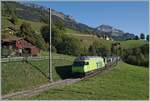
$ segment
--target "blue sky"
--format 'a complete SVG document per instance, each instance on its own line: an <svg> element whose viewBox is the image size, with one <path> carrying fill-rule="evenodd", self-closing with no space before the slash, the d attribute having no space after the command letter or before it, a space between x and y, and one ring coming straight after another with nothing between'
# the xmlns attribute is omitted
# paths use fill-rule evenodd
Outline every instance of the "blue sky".
<svg viewBox="0 0 150 101"><path fill-rule="evenodd" d="M139 35L139 33L143 32L144 34L148 34L148 26L149 22L148 17L149 17L148 10L148 2L140 2L142 1L136 2L113 2L104 2L100 1L90 2L67 2L69 1L63 2L54 2L42 1L40 2L34 2L34 3L47 7L49 7L56 10L64 13L65 14L73 16L74 19L78 22L86 24L92 27L96 27L102 24L110 25L116 28L123 30L124 32L128 32L133 33Z"/></svg>

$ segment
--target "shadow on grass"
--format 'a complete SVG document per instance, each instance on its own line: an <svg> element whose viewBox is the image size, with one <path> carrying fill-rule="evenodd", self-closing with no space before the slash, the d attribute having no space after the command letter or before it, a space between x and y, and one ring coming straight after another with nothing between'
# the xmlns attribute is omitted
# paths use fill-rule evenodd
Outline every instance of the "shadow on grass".
<svg viewBox="0 0 150 101"><path fill-rule="evenodd" d="M38 66L32 64L31 62L27 61L25 62L30 65L40 72L46 79L49 79L47 75L46 76L46 72L45 74L40 68L39 70Z"/></svg>
<svg viewBox="0 0 150 101"><path fill-rule="evenodd" d="M71 69L72 65L66 65L62 66L59 66L55 67L56 72L60 77L62 79L66 79L71 77Z"/></svg>

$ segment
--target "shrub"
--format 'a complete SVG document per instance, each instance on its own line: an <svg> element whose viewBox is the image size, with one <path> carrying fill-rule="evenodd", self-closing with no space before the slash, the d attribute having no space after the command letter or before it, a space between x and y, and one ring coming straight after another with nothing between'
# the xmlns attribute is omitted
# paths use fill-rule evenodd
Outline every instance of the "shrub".
<svg viewBox="0 0 150 101"><path fill-rule="evenodd" d="M56 53L57 51L55 47L53 46L52 45L51 50L52 52Z"/></svg>
<svg viewBox="0 0 150 101"><path fill-rule="evenodd" d="M11 53L11 52L8 48L4 47L2 48L1 49L1 53L2 57L8 57Z"/></svg>
<svg viewBox="0 0 150 101"><path fill-rule="evenodd" d="M149 41L149 35L147 35L146 38L147 41Z"/></svg>
<svg viewBox="0 0 150 101"><path fill-rule="evenodd" d="M88 51L89 53L89 55L96 55L104 57L110 55L110 54L109 50L102 44L98 42L100 41L94 41L92 45L91 44Z"/></svg>
<svg viewBox="0 0 150 101"><path fill-rule="evenodd" d="M142 32L140 35L140 39L145 39L145 36Z"/></svg>
<svg viewBox="0 0 150 101"><path fill-rule="evenodd" d="M123 51L125 51L123 56L123 60L128 63L130 64L142 66L147 66L148 68L149 62L149 56L148 58L149 54L149 48L148 44L146 44L140 47L126 50Z"/></svg>
<svg viewBox="0 0 150 101"><path fill-rule="evenodd" d="M41 34L39 33L35 33L35 32L32 28L30 24L30 23L23 22L20 27L20 32L16 34L18 35L16 36L23 37L24 37L24 39L30 42L35 45L39 48L45 50L46 49L45 44L45 42Z"/></svg>
<svg viewBox="0 0 150 101"><path fill-rule="evenodd" d="M41 30L40 30L44 39L46 43L49 43L50 38L50 34L49 30L50 32L49 27L48 25L44 25L46 26L42 26Z"/></svg>
<svg viewBox="0 0 150 101"><path fill-rule="evenodd" d="M18 20L17 16L13 15L12 16L9 20L12 24L16 25L18 21Z"/></svg>
<svg viewBox="0 0 150 101"><path fill-rule="evenodd" d="M83 47L81 42L77 39L75 38L71 38L67 36L64 36L62 40L62 42L61 42L56 46L57 52L64 54L72 55L77 56L81 55L83 51Z"/></svg>

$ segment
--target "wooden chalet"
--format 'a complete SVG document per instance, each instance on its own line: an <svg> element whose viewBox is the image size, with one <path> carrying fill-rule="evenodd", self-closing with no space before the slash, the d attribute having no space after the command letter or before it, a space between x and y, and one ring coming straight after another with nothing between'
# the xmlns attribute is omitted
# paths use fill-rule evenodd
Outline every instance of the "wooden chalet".
<svg viewBox="0 0 150 101"><path fill-rule="evenodd" d="M6 47L11 50L13 55L20 55L20 56L24 55L37 56L40 51L41 50L28 41L23 39L24 38L19 38L15 36L11 36L13 37L3 38L1 39L2 41L1 40L2 44L2 48L5 47Z"/></svg>

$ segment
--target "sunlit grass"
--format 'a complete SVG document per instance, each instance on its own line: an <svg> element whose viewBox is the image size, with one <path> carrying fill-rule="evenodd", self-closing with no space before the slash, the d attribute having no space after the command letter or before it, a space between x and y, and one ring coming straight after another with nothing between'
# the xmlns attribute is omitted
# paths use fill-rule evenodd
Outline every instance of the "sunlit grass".
<svg viewBox="0 0 150 101"><path fill-rule="evenodd" d="M58 99L56 100L60 99L64 100L68 99L70 100L74 99L81 100L87 100L91 99L96 100L102 100L106 99L111 100L120 99L125 100L148 100L148 86L149 88L148 79L148 69L144 67L130 65L123 62L120 62L117 66L110 71L104 73L92 78L73 84L69 86L56 88L45 92L27 99Z"/></svg>

